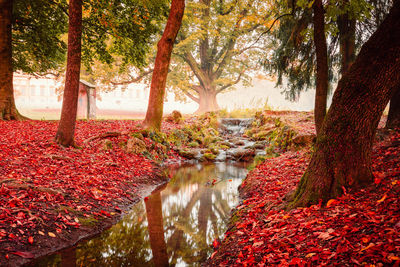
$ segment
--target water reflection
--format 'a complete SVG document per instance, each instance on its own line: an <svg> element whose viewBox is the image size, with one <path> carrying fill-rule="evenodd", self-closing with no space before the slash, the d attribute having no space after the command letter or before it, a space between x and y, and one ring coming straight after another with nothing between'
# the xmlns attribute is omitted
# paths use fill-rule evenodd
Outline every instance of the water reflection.
<svg viewBox="0 0 400 267"><path fill-rule="evenodd" d="M172 179L167 186L154 192L147 200L139 203L133 207L131 213L125 216L123 220L96 238L80 244L78 246L41 260L36 266L76 266L107 266L192 266L200 265L212 252L210 245L215 238L221 238L226 230L226 223L229 217L230 210L237 202L237 188L248 171L242 166L222 163L208 165L198 165L171 169Z"/></svg>

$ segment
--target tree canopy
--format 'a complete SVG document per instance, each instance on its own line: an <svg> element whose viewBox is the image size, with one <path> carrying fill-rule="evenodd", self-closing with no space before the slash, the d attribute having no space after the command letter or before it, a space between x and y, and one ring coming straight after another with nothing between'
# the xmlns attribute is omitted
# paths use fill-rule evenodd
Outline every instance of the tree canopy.
<svg viewBox="0 0 400 267"><path fill-rule="evenodd" d="M168 82L168 87L173 89L179 99L186 96L199 103L199 112L219 109L216 100L216 95L230 89L240 82L248 86L251 81L250 73L257 70L258 58L266 52L265 33L271 28L274 14L274 6L271 1L226 0L222 1L212 0L203 0L199 1L188 1L183 23L173 53L173 57Z"/></svg>

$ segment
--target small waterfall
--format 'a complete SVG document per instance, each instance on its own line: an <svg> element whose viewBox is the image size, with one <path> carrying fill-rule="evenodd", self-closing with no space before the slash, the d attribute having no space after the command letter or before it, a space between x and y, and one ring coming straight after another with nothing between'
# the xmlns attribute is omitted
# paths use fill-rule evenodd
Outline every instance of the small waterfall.
<svg viewBox="0 0 400 267"><path fill-rule="evenodd" d="M220 119L221 128L228 134L234 136L241 136L244 132L247 127L250 126L254 119L252 118L245 118L241 119L231 118L224 118Z"/></svg>

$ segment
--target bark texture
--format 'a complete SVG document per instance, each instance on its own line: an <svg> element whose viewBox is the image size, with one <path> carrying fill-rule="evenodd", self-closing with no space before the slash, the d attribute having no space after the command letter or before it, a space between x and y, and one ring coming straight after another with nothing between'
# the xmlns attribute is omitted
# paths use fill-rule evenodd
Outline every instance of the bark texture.
<svg viewBox="0 0 400 267"><path fill-rule="evenodd" d="M355 42L356 24L356 20L350 17L348 13L338 16L337 22L339 31L340 55L341 53L341 74L343 75L349 68L354 61L355 57ZM342 5L343 9L347 3L348 4L349 0L343 0Z"/></svg>
<svg viewBox="0 0 400 267"><path fill-rule="evenodd" d="M23 119L16 109L13 91L13 77L12 54L12 16L13 0L0 0L0 120L19 120Z"/></svg>
<svg viewBox="0 0 400 267"><path fill-rule="evenodd" d="M82 25L82 0L70 0L69 5L69 18L68 41L67 64L66 78L64 91L62 108L60 121L55 139L58 144L65 146L75 146L74 139L74 135L77 112L77 107L79 88L79 84L81 60L81 47Z"/></svg>
<svg viewBox="0 0 400 267"><path fill-rule="evenodd" d="M326 114L327 103L328 85L328 65L327 46L324 29L325 25L324 18L324 10L322 0L315 0L313 7L314 41L316 52L317 71L316 76L316 90L314 112L317 135L320 132L321 126Z"/></svg>
<svg viewBox="0 0 400 267"><path fill-rule="evenodd" d="M318 135L315 150L310 163L299 184L294 196L294 200L290 203L289 207L304 206L317 203L321 200L325 202L342 194L344 188L357 188L373 182L373 178L371 163L371 150L377 126L384 109L395 90L400 87L400 27L400 1L397 0L386 18L377 30L363 46L356 60L339 82L333 98L332 104Z"/></svg>
<svg viewBox="0 0 400 267"><path fill-rule="evenodd" d="M386 128L391 129L393 129L400 128L400 86L390 100L390 104L388 116L386 124Z"/></svg>
<svg viewBox="0 0 400 267"><path fill-rule="evenodd" d="M181 25L184 12L185 4L185 0L172 0L170 12L164 32L161 39L157 45L157 52L151 85L148 107L143 125L147 128L160 131L163 112L164 97L169 65L172 51L175 40Z"/></svg>

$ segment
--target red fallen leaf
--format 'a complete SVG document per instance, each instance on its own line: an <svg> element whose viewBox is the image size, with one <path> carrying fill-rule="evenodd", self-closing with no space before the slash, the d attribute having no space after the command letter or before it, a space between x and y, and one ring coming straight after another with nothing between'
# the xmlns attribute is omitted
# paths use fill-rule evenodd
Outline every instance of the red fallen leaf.
<svg viewBox="0 0 400 267"><path fill-rule="evenodd" d="M302 261L302 259L298 258L294 258L290 261L289 265L301 265Z"/></svg>
<svg viewBox="0 0 400 267"><path fill-rule="evenodd" d="M377 201L377 203L381 203L382 202L387 198L387 194L385 193L382 198Z"/></svg>
<svg viewBox="0 0 400 267"><path fill-rule="evenodd" d="M33 254L30 252L16 251L18 252L11 252L12 254L17 255L24 258L34 258L34 254Z"/></svg>
<svg viewBox="0 0 400 267"><path fill-rule="evenodd" d="M211 258L212 259L215 255L217 252L218 251L216 251L212 253Z"/></svg>
<svg viewBox="0 0 400 267"><path fill-rule="evenodd" d="M336 204L337 202L337 200L335 199L331 199L327 202L326 207L329 207Z"/></svg>
<svg viewBox="0 0 400 267"><path fill-rule="evenodd" d="M29 236L28 238L28 242L31 244L33 244L34 241L32 236Z"/></svg>
<svg viewBox="0 0 400 267"><path fill-rule="evenodd" d="M7 254L6 253L5 257L8 261L9 258L9 255Z"/></svg>
<svg viewBox="0 0 400 267"><path fill-rule="evenodd" d="M147 197L145 197L144 200L146 201L150 198Z"/></svg>
<svg viewBox="0 0 400 267"><path fill-rule="evenodd" d="M218 249L218 248L220 245L221 244L218 238L214 239L214 241L212 243L212 247L213 245L214 250Z"/></svg>

